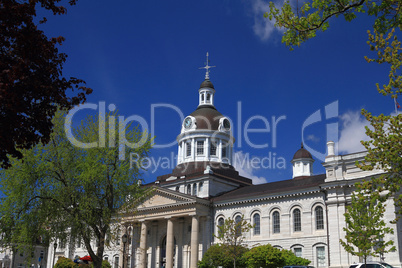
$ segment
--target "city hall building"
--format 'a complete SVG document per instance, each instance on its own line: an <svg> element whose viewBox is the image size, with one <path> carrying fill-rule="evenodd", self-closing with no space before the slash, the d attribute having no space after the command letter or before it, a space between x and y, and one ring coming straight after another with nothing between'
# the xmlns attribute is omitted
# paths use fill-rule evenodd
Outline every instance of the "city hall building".
<svg viewBox="0 0 402 268"><path fill-rule="evenodd" d="M108 259L114 268L123 267L123 255L127 261L125 267L148 268L194 268L210 246L219 242L214 236L217 232L217 226L221 224L228 218L238 219L242 217L255 226L244 236L247 247L270 244L277 248L291 250L298 256L309 259L314 267L347 267L360 259L347 253L338 241L344 238L345 219L344 215L356 182L380 174L380 170L362 171L354 164L364 159L365 152L346 155L335 155L334 142L327 142L327 154L324 164L325 174L313 174L313 156L304 148L295 148L295 153L291 161L293 168L293 177L276 182L253 185L251 179L241 176L233 166L233 146L234 142L230 120L221 114L214 105L215 89L210 79L207 65L207 74L198 91L198 107L184 119L178 132L177 165L171 173L158 177L153 183L143 186L155 188L152 195L140 205L135 213L126 213L120 221L121 226L117 241L105 250L104 259ZM402 243L401 222L392 225L388 222L395 217L393 201L389 199L385 216L387 222L394 230L394 234L385 236L385 240L393 240L397 250L382 256L385 262L397 267L401 267L401 248ZM72 258L77 255L83 256L88 254L80 243L73 242L69 244L58 243L56 249L52 243L45 253L47 259L45 267L52 267L52 263L60 256ZM125 233L129 236L127 241L122 241L120 236Z"/></svg>

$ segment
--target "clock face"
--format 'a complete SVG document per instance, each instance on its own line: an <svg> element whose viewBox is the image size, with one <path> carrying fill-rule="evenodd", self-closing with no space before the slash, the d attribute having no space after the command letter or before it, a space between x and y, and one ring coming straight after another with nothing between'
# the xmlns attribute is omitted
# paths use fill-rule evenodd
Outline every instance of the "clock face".
<svg viewBox="0 0 402 268"><path fill-rule="evenodd" d="M224 119L223 122L223 126L226 130L230 130L230 121L228 119Z"/></svg>
<svg viewBox="0 0 402 268"><path fill-rule="evenodd" d="M192 123L192 119L189 117L187 117L184 121L184 127L187 129L191 127Z"/></svg>

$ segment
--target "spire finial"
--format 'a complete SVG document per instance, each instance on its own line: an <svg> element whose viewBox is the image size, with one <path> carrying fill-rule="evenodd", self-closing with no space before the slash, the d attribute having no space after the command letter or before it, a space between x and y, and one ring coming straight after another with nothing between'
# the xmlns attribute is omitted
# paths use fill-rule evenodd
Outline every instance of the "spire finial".
<svg viewBox="0 0 402 268"><path fill-rule="evenodd" d="M301 142L301 148L304 148L303 142Z"/></svg>
<svg viewBox="0 0 402 268"><path fill-rule="evenodd" d="M201 67L198 69L206 69L205 79L207 79L205 80L209 79L209 74L210 70L209 69L217 66L209 66L209 61L208 56L209 58L209 54L207 51L206 56L206 63L205 67Z"/></svg>

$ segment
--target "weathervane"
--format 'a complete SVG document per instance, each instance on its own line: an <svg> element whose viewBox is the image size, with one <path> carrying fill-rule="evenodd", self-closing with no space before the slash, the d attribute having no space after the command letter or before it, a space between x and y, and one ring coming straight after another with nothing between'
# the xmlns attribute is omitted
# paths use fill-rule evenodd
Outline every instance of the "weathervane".
<svg viewBox="0 0 402 268"><path fill-rule="evenodd" d="M209 54L207 51L206 56L206 63L205 67L201 67L198 69L206 69L205 79L209 79L209 74L210 70L209 69L217 66L209 66L209 61L208 56L209 58Z"/></svg>

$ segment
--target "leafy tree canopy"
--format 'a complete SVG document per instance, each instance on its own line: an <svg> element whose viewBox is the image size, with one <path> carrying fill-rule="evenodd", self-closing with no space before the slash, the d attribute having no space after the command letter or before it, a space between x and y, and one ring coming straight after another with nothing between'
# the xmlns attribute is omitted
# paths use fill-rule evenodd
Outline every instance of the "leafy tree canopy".
<svg viewBox="0 0 402 268"><path fill-rule="evenodd" d="M402 94L402 78L401 73L402 57L401 44L397 37L402 29L402 17L400 12L402 1L398 0L384 0L380 1L366 0L308 0L298 6L298 2L287 1L279 8L271 1L269 5L270 11L264 14L267 18L275 20L275 25L285 29L282 41L291 48L298 46L309 39L315 37L318 31L326 31L329 26L329 18L342 16L348 21L352 21L360 13L366 13L375 18L372 31L368 31L368 44L371 50L376 53L374 57L365 57L366 61L389 65L388 83L381 86L377 84L377 89L380 94L392 98L395 103L395 115L382 115L375 116L365 109L361 112L371 124L371 128L366 127L366 134L371 140L362 143L368 152L364 163L356 163L364 170L371 170L375 168L382 168L386 173L362 184L362 189L366 189L381 202L390 197L394 198L395 205L399 209L397 218L401 215L402 197L400 190L402 183L402 115L399 111L398 97Z"/></svg>
<svg viewBox="0 0 402 268"><path fill-rule="evenodd" d="M236 268L236 263L241 257L243 253L243 247L246 233L248 233L253 226L248 222L244 219L244 215L239 215L234 218L230 218L225 219L223 225L218 225L218 235L215 237L219 239L220 244L227 246L227 252L226 252L233 262L233 267Z"/></svg>
<svg viewBox="0 0 402 268"><path fill-rule="evenodd" d="M58 113L53 120L54 128L49 143L45 144L40 143L31 149L22 151L24 161L12 158L10 168L1 170L0 175L1 182L0 233L4 234L1 242L4 246L17 245L20 249L28 245L33 246L40 237L44 243L56 239L66 242L70 242L79 239L84 242L85 246L94 262L95 267L100 268L107 235L113 237L113 229L120 213L135 207L135 200L140 201L146 194L144 187L140 187L138 181L141 175L138 165L130 165L129 158L129 153L136 153L140 160L147 155L152 145L152 140L147 133L131 126L109 126L108 123L114 120L106 120L104 127L107 137L112 137L109 142L116 136L120 127L126 130L125 138L132 143L137 142L138 147L126 149L126 161L119 160L119 146L101 146L89 149L85 149L75 146L67 139L64 127L64 117L62 113ZM83 142L90 142L99 141L100 135L105 135L104 131L99 129L99 118L89 116L77 127L73 131L75 138ZM91 243L95 237L98 242L98 247L94 249ZM116 115L109 114L108 119Z"/></svg>
<svg viewBox="0 0 402 268"><path fill-rule="evenodd" d="M200 268L214 268L220 266L224 268L233 268L234 266L233 260L229 253L231 251L227 245L220 244L216 244L211 246L205 253L201 261L199 261L198 266ZM240 246L238 247L239 256L236 262L236 267L246 267L245 260L243 256L248 250L246 247Z"/></svg>
<svg viewBox="0 0 402 268"><path fill-rule="evenodd" d="M52 11L54 15L66 14L66 8L57 4L62 0L3 0L0 5L0 136L0 164L4 167L10 167L9 156L21 158L23 154L18 150L30 148L39 142L45 143L49 141L50 136L53 125L51 120L59 107L70 108L85 101L86 95L92 93L91 89L83 86L84 81L76 78L66 78L62 76L62 67L68 55L58 52L58 47L64 40L62 36L48 38L43 31L39 30L35 22L37 7ZM74 5L77 0L70 0L69 4ZM45 22L47 18L42 18L41 23Z"/></svg>
<svg viewBox="0 0 402 268"><path fill-rule="evenodd" d="M270 19L275 19L275 26L285 28L285 32L282 41L289 46L297 46L311 38L315 37L318 31L326 31L329 26L329 18L334 17L342 16L348 21L355 19L358 13L365 13L376 18L373 27L378 33L384 33L393 28L401 26L402 18L399 12L401 8L402 2L398 0L384 0L380 1L366 0L314 0L302 2L299 7L297 2L291 2L287 0L280 9L271 1L269 5L270 11L265 13L264 16Z"/></svg>
<svg viewBox="0 0 402 268"><path fill-rule="evenodd" d="M393 230L391 227L387 226L383 218L385 210L385 206L383 202L378 202L377 197L366 193L361 187L362 184L358 184L359 190L355 193L353 193L351 203L347 208L347 212L345 214L346 227L343 228L346 233L345 240L340 240L340 242L346 251L356 256L362 257L365 263L366 263L368 257L371 256L378 257L383 254L394 250L393 241L385 241L385 234L393 234Z"/></svg>
<svg viewBox="0 0 402 268"><path fill-rule="evenodd" d="M246 260L247 267L254 268L274 268L281 267L287 265L307 265L311 262L309 260L296 256L292 251L288 250L283 250L276 248L269 244L265 245L259 246L253 248L244 255L244 257Z"/></svg>

